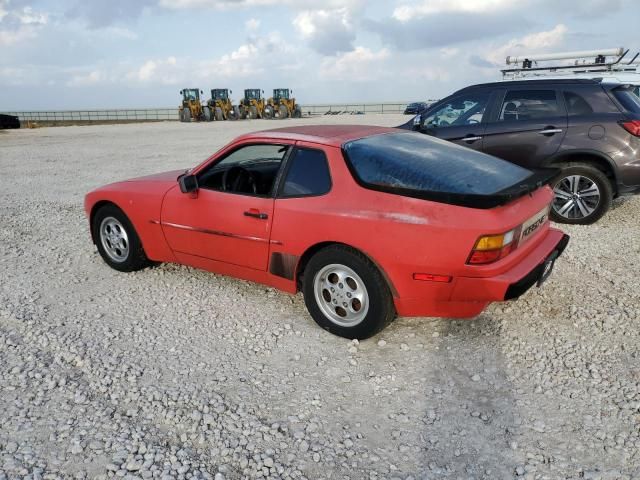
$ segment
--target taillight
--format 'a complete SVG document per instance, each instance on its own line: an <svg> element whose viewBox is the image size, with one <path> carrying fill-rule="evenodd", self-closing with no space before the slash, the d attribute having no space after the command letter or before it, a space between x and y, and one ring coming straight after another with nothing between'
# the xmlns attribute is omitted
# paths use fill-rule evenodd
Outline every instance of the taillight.
<svg viewBox="0 0 640 480"><path fill-rule="evenodd" d="M479 265L492 263L505 257L510 253L517 248L518 241L521 227L520 226L503 234L481 236L477 241L468 259L467 263L473 265Z"/></svg>
<svg viewBox="0 0 640 480"><path fill-rule="evenodd" d="M628 132L637 137L640 137L640 120L633 120L631 121L621 122L621 124Z"/></svg>

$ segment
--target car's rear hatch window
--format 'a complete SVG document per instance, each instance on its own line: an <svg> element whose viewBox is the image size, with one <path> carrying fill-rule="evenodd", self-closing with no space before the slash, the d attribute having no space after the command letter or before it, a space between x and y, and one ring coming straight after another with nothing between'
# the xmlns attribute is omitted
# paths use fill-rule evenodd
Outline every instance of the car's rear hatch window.
<svg viewBox="0 0 640 480"><path fill-rule="evenodd" d="M422 134L411 132L401 132L371 136L343 144L343 151L350 169L356 181L366 188L413 197L476 208L489 208L506 203L538 188L553 177L555 170L543 170L536 173L500 159Z"/></svg>
<svg viewBox="0 0 640 480"><path fill-rule="evenodd" d="M635 93L633 87L628 86L624 86L613 89L612 92L616 99L622 106L626 111L636 114L640 114L640 98Z"/></svg>

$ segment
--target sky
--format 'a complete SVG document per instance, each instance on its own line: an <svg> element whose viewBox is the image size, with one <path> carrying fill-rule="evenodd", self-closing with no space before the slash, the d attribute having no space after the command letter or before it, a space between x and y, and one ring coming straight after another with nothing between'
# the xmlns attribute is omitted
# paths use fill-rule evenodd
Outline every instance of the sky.
<svg viewBox="0 0 640 480"><path fill-rule="evenodd" d="M105 108L177 107L181 88L198 87L207 93L213 88L230 88L236 102L245 88L262 88L268 95L273 88L291 88L299 103L405 101L440 98L468 84L498 80L507 55L620 47L640 50L640 1L636 0L53 0L0 0L0 111Z"/></svg>

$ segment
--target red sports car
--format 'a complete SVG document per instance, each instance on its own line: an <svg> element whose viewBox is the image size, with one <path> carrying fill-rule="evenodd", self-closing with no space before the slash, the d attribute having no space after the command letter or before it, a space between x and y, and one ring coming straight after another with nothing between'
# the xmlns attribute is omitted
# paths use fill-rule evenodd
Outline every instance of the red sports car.
<svg viewBox="0 0 640 480"><path fill-rule="evenodd" d="M545 280L570 238L550 225L548 213L553 194L546 185L556 173L552 170L533 172L481 153L413 132L369 126L305 126L264 131L241 136L189 172L175 171L112 184L90 192L84 201L93 240L106 263L120 271L135 271L156 262L176 262L268 285L292 293L302 290L310 314L321 327L347 338L366 338L381 330L397 316L474 317L491 302L513 299Z"/></svg>

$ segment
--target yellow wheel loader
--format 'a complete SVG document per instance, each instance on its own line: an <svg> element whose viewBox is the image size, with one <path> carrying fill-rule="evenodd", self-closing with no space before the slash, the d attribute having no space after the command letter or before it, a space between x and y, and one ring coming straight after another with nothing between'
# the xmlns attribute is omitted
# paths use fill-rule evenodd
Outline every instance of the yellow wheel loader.
<svg viewBox="0 0 640 480"><path fill-rule="evenodd" d="M290 98L293 92L289 89L273 89L273 97L269 98L265 107L264 118L272 118L283 119L291 117L294 118L299 118L303 115L300 107L296 102L295 98Z"/></svg>
<svg viewBox="0 0 640 480"><path fill-rule="evenodd" d="M237 120L239 116L238 106L233 106L230 98L231 90L225 89L211 89L211 99L206 103L212 115L212 119L217 121L224 120Z"/></svg>
<svg viewBox="0 0 640 480"><path fill-rule="evenodd" d="M265 92L259 89L258 89L244 89L244 98L240 101L239 110L240 118L244 119L248 118L253 119L260 118L264 118L265 105L265 101L261 94Z"/></svg>
<svg viewBox="0 0 640 480"><path fill-rule="evenodd" d="M179 118L181 122L202 121L210 121L210 112L207 106L203 106L200 100L200 96L203 92L196 88L187 88L180 90L180 94L182 97L182 103L179 108Z"/></svg>

